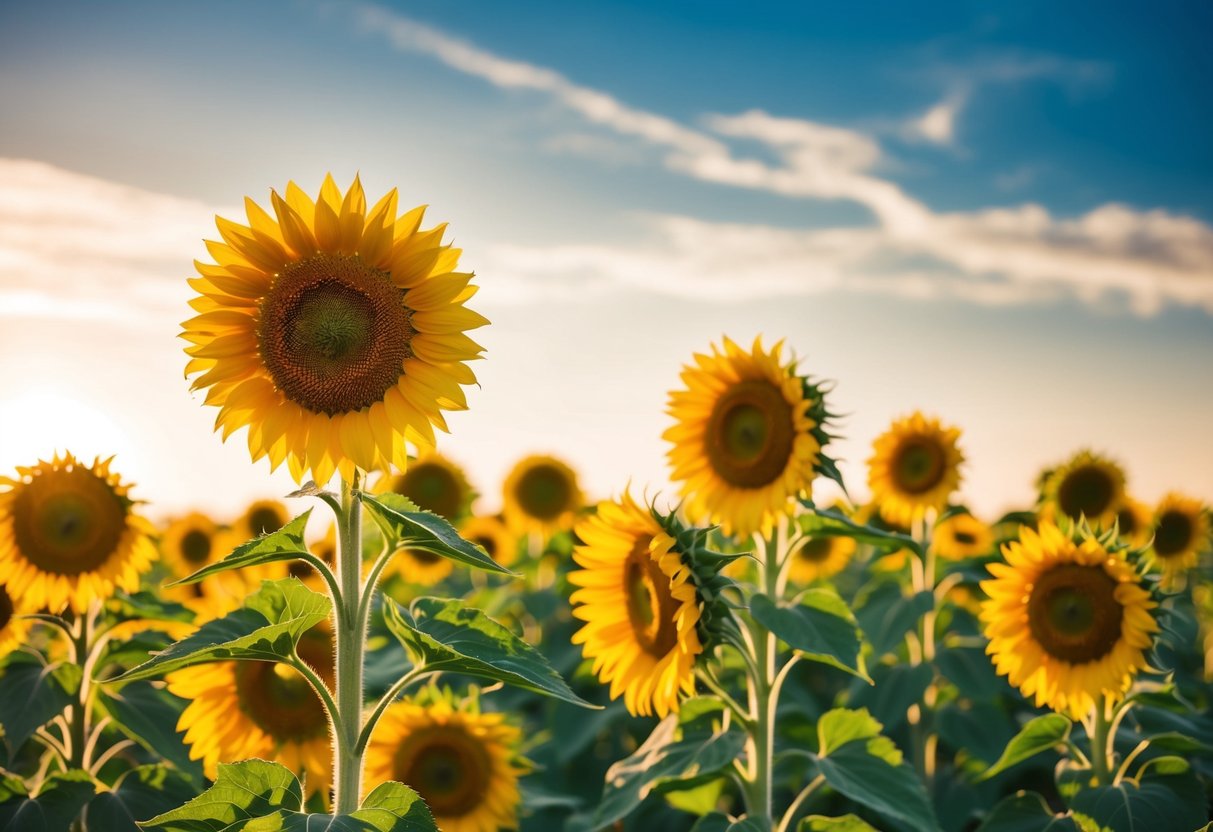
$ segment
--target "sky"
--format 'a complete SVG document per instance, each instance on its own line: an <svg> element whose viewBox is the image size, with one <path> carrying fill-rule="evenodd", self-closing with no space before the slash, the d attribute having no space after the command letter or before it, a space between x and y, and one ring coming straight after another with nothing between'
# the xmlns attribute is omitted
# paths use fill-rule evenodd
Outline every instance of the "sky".
<svg viewBox="0 0 1213 832"><path fill-rule="evenodd" d="M221 445L210 412L184 381L179 325L188 315L189 277L219 214L238 219L245 195L264 203L290 179L314 193L328 170L344 188L358 172L372 200L392 187L448 227L482 289L471 305L494 322L476 334L487 350L466 412L455 414L440 449L464 467L492 511L507 469L527 452L553 453L571 462L594 498L626 488L670 493L661 434L680 366L721 338L785 340L809 374L836 382L830 398L844 438L833 446L854 497L863 499L870 443L895 418L919 408L963 429L964 498L983 514L1030 503L1036 472L1086 447L1109 454L1127 469L1130 492L1150 502L1175 489L1213 500L1213 112L1207 92L1213 79L1213 7L1201 2L1050 4L1035 2L824 4L455 2L0 3L0 471L62 450L110 456L157 518L196 508L233 516L249 498L292 491L289 477L250 463L241 433Z"/></svg>

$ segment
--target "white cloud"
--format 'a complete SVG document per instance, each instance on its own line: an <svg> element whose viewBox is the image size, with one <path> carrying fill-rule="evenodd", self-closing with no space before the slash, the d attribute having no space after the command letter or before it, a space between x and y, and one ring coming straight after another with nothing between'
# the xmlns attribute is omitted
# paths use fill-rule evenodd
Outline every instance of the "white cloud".
<svg viewBox="0 0 1213 832"><path fill-rule="evenodd" d="M968 93L964 91L957 91L950 94L920 116L911 119L905 126L903 134L907 139L923 141L943 146L950 146L955 142L957 120L968 99Z"/></svg>

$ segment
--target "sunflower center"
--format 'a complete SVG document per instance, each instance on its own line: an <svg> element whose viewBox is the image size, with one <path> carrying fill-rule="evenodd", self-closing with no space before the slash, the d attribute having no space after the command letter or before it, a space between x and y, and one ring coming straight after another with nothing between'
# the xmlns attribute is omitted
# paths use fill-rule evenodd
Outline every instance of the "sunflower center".
<svg viewBox="0 0 1213 832"><path fill-rule="evenodd" d="M478 536L471 538L471 542L483 548L490 557L496 558L496 541L490 536Z"/></svg>
<svg viewBox="0 0 1213 832"><path fill-rule="evenodd" d="M1121 636L1121 628L1124 611L1115 596L1116 581L1100 566L1061 564L1040 575L1031 591L1028 602L1029 628L1034 638L1051 657L1075 664L1082 664L1100 659L1111 651Z"/></svg>
<svg viewBox="0 0 1213 832"><path fill-rule="evenodd" d="M945 473L945 454L939 444L922 437L914 437L906 440L898 450L893 463L893 470L899 489L910 494L921 494L929 491L935 487L943 480Z"/></svg>
<svg viewBox="0 0 1213 832"><path fill-rule="evenodd" d="M670 579L653 559L649 551L650 538L642 537L636 541L624 564L624 584L629 620L638 643L643 650L657 658L665 657L677 646L678 638L675 616L677 604L670 591Z"/></svg>
<svg viewBox="0 0 1213 832"><path fill-rule="evenodd" d="M438 818L460 817L473 811L482 804L489 790L492 763L483 744L460 728L452 726L431 726L414 732L407 736L397 749L394 762L394 774L397 779L415 789Z"/></svg>
<svg viewBox="0 0 1213 832"><path fill-rule="evenodd" d="M398 480L396 491L409 499L422 509L433 512L447 519L455 518L461 512L463 500L462 488L455 474L443 465L423 462L408 468Z"/></svg>
<svg viewBox="0 0 1213 832"><path fill-rule="evenodd" d="M117 549L126 526L127 504L103 479L86 468L74 467L70 469L44 471L20 488L12 504L14 537L18 548L24 557L42 571L68 575L74 575L94 570L106 562Z"/></svg>
<svg viewBox="0 0 1213 832"><path fill-rule="evenodd" d="M515 494L521 508L529 516L546 521L554 521L570 508L571 496L571 486L564 472L550 465L536 465L523 473L518 482Z"/></svg>
<svg viewBox="0 0 1213 832"><path fill-rule="evenodd" d="M0 631L1 633L11 620L12 620L14 609L11 599L3 585L0 585Z"/></svg>
<svg viewBox="0 0 1213 832"><path fill-rule="evenodd" d="M408 554L416 561L425 565L431 565L439 562L443 559L441 556L424 550L415 550L409 549Z"/></svg>
<svg viewBox="0 0 1213 832"><path fill-rule="evenodd" d="M236 693L239 706L250 719L277 742L301 742L325 736L329 727L323 705L301 673L284 664L258 661L240 661L235 664ZM326 635L308 632L298 644L299 656L310 665L328 682L332 681L331 639Z"/></svg>
<svg viewBox="0 0 1213 832"><path fill-rule="evenodd" d="M792 408L776 385L764 380L747 380L735 384L717 399L708 422L705 446L706 454L715 472L730 485L741 488L759 488L773 482L786 470L794 446L794 416Z"/></svg>
<svg viewBox="0 0 1213 832"><path fill-rule="evenodd" d="M1193 534L1194 526L1190 517L1182 512L1171 510L1163 513L1159 520L1155 531L1154 546L1155 552L1161 557L1170 557L1184 553L1189 548Z"/></svg>
<svg viewBox="0 0 1213 832"><path fill-rule="evenodd" d="M1117 515L1117 523L1120 535L1124 537L1132 537L1138 530L1137 518L1135 512L1126 506L1120 510Z"/></svg>
<svg viewBox="0 0 1213 832"><path fill-rule="evenodd" d="M1108 510L1114 494L1114 484L1106 472L1095 466L1084 466L1076 469L1065 476L1059 486L1057 499L1059 507L1064 514L1072 518L1082 516L1093 518L1101 516Z"/></svg>
<svg viewBox="0 0 1213 832"><path fill-rule="evenodd" d="M191 564L199 564L207 562L212 550L212 536L201 530L192 529L181 538L180 549L182 557Z"/></svg>
<svg viewBox="0 0 1213 832"><path fill-rule="evenodd" d="M250 514L248 520L249 526L255 534L268 534L277 531L282 527L284 519L278 510L269 507L255 508Z"/></svg>
<svg viewBox="0 0 1213 832"><path fill-rule="evenodd" d="M977 537L972 533L964 531L953 531L953 537L956 543L968 546L973 545L977 543Z"/></svg>
<svg viewBox="0 0 1213 832"><path fill-rule="evenodd" d="M831 537L818 537L807 540L796 552L796 558L816 564L824 563L829 557L833 547Z"/></svg>
<svg viewBox="0 0 1213 832"><path fill-rule="evenodd" d="M359 256L323 253L287 266L277 277L262 303L258 336L262 358L274 382L288 398L311 412L331 415L358 411L380 400L401 375L404 360L412 356L411 339L416 334L411 324L411 312L403 303L403 293L392 281L389 274L367 266Z"/></svg>

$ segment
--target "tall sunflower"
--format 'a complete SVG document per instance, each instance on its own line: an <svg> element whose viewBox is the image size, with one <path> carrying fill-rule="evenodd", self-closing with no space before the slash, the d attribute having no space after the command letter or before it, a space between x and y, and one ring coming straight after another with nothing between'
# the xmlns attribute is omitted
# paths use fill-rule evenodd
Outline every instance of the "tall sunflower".
<svg viewBox="0 0 1213 832"><path fill-rule="evenodd" d="M990 554L994 549L994 537L991 528L985 523L968 512L961 512L951 516L936 525L931 540L931 546L939 557L950 560L961 560Z"/></svg>
<svg viewBox="0 0 1213 832"><path fill-rule="evenodd" d="M625 494L620 502L600 502L597 513L580 521L575 532L584 543L575 548L574 559L582 569L569 574L570 583L581 588L572 594L573 616L587 623L572 637L573 644L582 644L584 657L594 660L593 671L603 683L609 683L612 699L623 695L627 709L634 715L666 714L678 710L681 697L694 692L693 664L703 648L697 630L701 612L695 583L676 546L676 542L648 511Z"/></svg>
<svg viewBox="0 0 1213 832"><path fill-rule="evenodd" d="M460 250L441 243L445 225L421 232L423 206L397 217L397 192L393 189L368 211L359 179L343 195L329 175L314 201L292 182L287 185L285 199L271 191L273 217L249 198L245 202L249 226L217 218L221 242L206 242L215 264L195 263L200 275L189 282L200 293L190 304L198 314L182 324L194 389L206 390L206 403L219 408L215 426L225 437L245 426L252 459L268 458L273 469L285 462L297 482L309 474L322 485L338 470L349 478L355 467L367 470L407 469L406 440L421 448L434 447L434 427L447 430L442 411L467 408L462 386L476 383L466 363L479 357L483 349L464 333L488 321L463 305L475 292L470 273L455 272Z"/></svg>
<svg viewBox="0 0 1213 832"><path fill-rule="evenodd" d="M1109 527L1115 519L1125 495L1125 476L1122 468L1106 457L1085 450L1078 453L1066 463L1054 469L1044 480L1042 491L1042 517L1058 513L1072 520L1084 517L1094 526Z"/></svg>
<svg viewBox="0 0 1213 832"><path fill-rule="evenodd" d="M686 508L693 520L719 524L725 534L745 538L758 531L767 532L777 517L790 511L796 498L811 495L812 480L824 458L821 450L828 439L823 423L827 417L821 392L805 378L797 375L796 360L782 361L783 341L765 351L759 336L748 352L726 337L722 349L712 345L711 354L694 354L694 364L685 366L680 375L685 389L670 392L668 412L676 422L662 434L672 446L667 453L673 478L688 501Z"/></svg>
<svg viewBox="0 0 1213 832"><path fill-rule="evenodd" d="M546 535L571 527L575 513L583 507L584 497L579 487L576 472L568 465L555 457L543 455L532 455L522 459L511 469L503 485L503 512L510 527L521 533L535 533Z"/></svg>
<svg viewBox="0 0 1213 832"><path fill-rule="evenodd" d="M276 760L297 774L306 774L308 793L327 795L331 784L331 763L327 716L322 703L303 676L286 664L255 661L222 661L176 670L165 677L169 691L189 702L179 718L176 730L184 732L191 759L202 759L205 776L215 779L219 762L256 758ZM315 629L305 633L298 646L299 655L331 687L333 680L332 638L324 629Z"/></svg>
<svg viewBox="0 0 1213 832"><path fill-rule="evenodd" d="M10 596L4 584L0 584L0 660L22 645L29 629L29 622L18 617L25 612L33 611L32 607L27 609L24 604Z"/></svg>
<svg viewBox="0 0 1213 832"><path fill-rule="evenodd" d="M491 832L517 828L517 812L521 799L517 781L523 770L517 759L522 732L507 723L501 713L482 713L469 707L454 708L444 697L427 704L401 700L385 710L366 749L366 780L368 787L390 780L404 783L414 789L424 800L443 832Z"/></svg>
<svg viewBox="0 0 1213 832"><path fill-rule="evenodd" d="M1035 705L1049 707L1079 720L1105 695L1115 698L1124 695L1137 672L1147 666L1146 655L1159 628L1150 610L1157 606L1132 565L1121 554L1109 551L1090 535L1076 541L1045 520L1037 531L1023 527L1018 540L1003 545L1006 562L987 566L993 578L980 584L989 597L980 613L996 670L1028 696L1035 696Z"/></svg>
<svg viewBox="0 0 1213 832"><path fill-rule="evenodd" d="M481 547L499 564L508 568L518 560L518 541L501 520L495 516L479 515L467 519L460 528L460 534L467 540Z"/></svg>
<svg viewBox="0 0 1213 832"><path fill-rule="evenodd" d="M405 496L421 509L435 513L452 522L456 522L467 513L473 498L473 490L462 468L441 454L432 452L423 455L415 461L401 474L384 478L378 486L379 490L392 492Z"/></svg>
<svg viewBox="0 0 1213 832"><path fill-rule="evenodd" d="M1165 582L1172 586L1182 574L1196 564L1199 555L1209 544L1209 520L1204 506L1199 500L1173 492L1166 495L1159 504L1154 514L1152 551L1162 570Z"/></svg>
<svg viewBox="0 0 1213 832"><path fill-rule="evenodd" d="M879 503L881 516L889 523L910 528L930 510L941 511L946 507L949 497L960 486L960 468L964 457L958 446L960 429L942 425L939 419L926 417L919 411L895 421L888 430L874 441L874 455L868 460L869 480L873 501Z"/></svg>
<svg viewBox="0 0 1213 832"><path fill-rule="evenodd" d="M129 496L130 485L121 483L120 476L109 469L112 458L86 465L67 453L28 467L17 467L17 477L0 477L0 570L11 596L34 608L46 607L56 613L69 606L78 614L86 611L93 600L107 600L116 588L134 592L141 576L157 557L150 535L156 531L150 522L134 512L135 502Z"/></svg>

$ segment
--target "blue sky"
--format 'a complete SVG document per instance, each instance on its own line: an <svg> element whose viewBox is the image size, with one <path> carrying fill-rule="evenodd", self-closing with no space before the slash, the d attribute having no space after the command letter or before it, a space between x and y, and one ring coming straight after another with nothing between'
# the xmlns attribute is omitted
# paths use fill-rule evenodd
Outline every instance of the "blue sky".
<svg viewBox="0 0 1213 832"><path fill-rule="evenodd" d="M1150 500L1172 487L1213 496L1213 453L1207 439L1213 333L1213 111L1207 101L1213 9L1201 3L1065 5L1037 3L838 4L614 3L145 3L4 4L0 13L0 349L0 426L23 428L0 438L0 467L51 452L49 428L35 431L17 409L71 400L112 429L67 437L77 444L118 445L166 512L199 500L222 504L284 488L207 435L209 419L186 394L172 337L186 294L183 281L217 210L231 215L245 193L261 199L293 177L311 191L330 168L344 185L357 170L375 194L393 186L446 221L484 287L478 307L493 319L482 383L445 450L467 465L489 499L511 460L530 450L555 450L578 466L597 497L633 483L663 484L662 409L680 364L721 335L786 337L814 373L835 378L847 423L848 480L862 495L865 449L891 418L918 406L963 425L969 447L969 498L987 512L1027 499L1033 472L1088 444L1112 453L1129 468L1131 488ZM197 473L183 482L164 459L185 452ZM234 481L220 496L197 496L199 481ZM57 198L89 207L83 216L55 208Z"/></svg>

